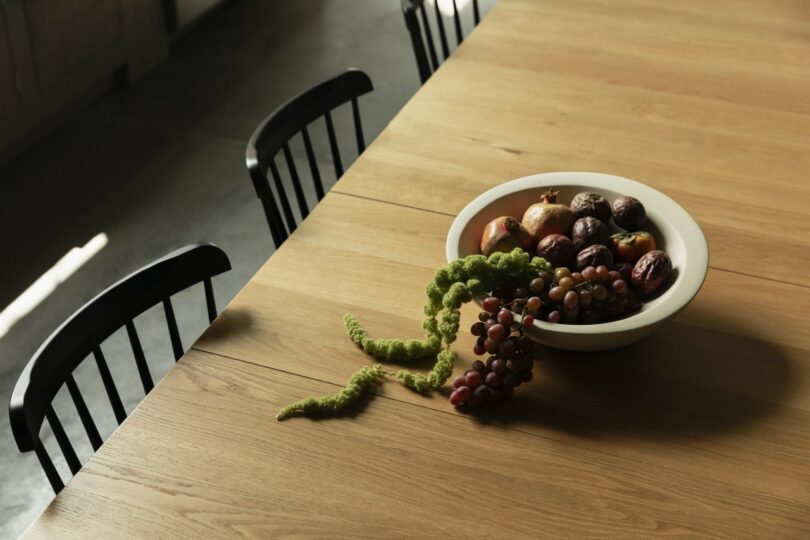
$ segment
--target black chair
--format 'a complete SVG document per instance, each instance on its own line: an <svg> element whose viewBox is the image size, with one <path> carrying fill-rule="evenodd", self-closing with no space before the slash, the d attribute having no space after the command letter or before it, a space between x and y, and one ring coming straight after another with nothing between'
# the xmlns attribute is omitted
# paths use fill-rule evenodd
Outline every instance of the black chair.
<svg viewBox="0 0 810 540"><path fill-rule="evenodd" d="M440 65L437 54L424 0L400 0L407 30L410 34L420 78L423 85L431 75ZM439 1L435 0L434 5L435 17L442 53L445 60L449 57L450 53L442 15L439 8ZM452 0L454 25L457 46L463 41L463 34L460 15L456 4L456 0ZM472 0L474 25L480 23L480 14L478 0ZM428 61L429 53L430 64Z"/></svg>
<svg viewBox="0 0 810 540"><path fill-rule="evenodd" d="M76 474L81 469L81 463L52 405L57 392L65 385L94 451L102 445L102 439L73 376L73 370L92 353L116 419L120 425L126 417L125 409L101 349L102 342L120 328L125 326L145 394L149 393L154 386L133 318L162 301L175 361L179 359L184 352L171 300L171 295L203 281L209 321L213 321L217 314L211 278L231 269L229 259L222 250L211 244L193 244L177 250L124 278L92 299L54 331L26 365L15 386L10 403L10 425L20 452L35 452L46 475L56 494L65 486L39 436L43 421L47 420L72 474Z"/></svg>
<svg viewBox="0 0 810 540"><path fill-rule="evenodd" d="M350 69L296 96L278 108L257 127L248 143L246 153L246 164L257 195L261 199L275 245L279 247L296 228L296 222L275 159L277 153L282 152L287 165L302 220L308 215L309 209L289 144L290 140L299 132L302 138L318 202L325 196L324 189L308 129L309 124L320 117L324 118L337 180L343 175L343 167L331 112L343 103L351 102L358 154L362 153L365 147L358 102L358 97L373 90L372 81L365 72L355 69ZM283 222L266 172L270 169L275 190L283 212Z"/></svg>

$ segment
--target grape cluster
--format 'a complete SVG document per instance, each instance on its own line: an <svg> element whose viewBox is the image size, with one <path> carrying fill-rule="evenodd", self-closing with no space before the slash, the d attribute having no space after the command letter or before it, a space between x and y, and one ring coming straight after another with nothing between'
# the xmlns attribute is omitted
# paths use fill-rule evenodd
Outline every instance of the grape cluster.
<svg viewBox="0 0 810 540"><path fill-rule="evenodd" d="M541 315L544 320L555 323L560 322L568 324L593 324L614 319L628 315L638 310L641 303L635 292L628 287L629 278L619 270L611 270L606 266L588 266L580 272L573 272L567 267L556 268L553 273L542 271L530 284L530 289L538 294L542 302Z"/></svg>
<svg viewBox="0 0 810 540"><path fill-rule="evenodd" d="M480 360L474 361L471 369L454 379L453 384L454 389L450 396L450 402L454 405L475 407L484 403L498 401L511 395L516 387L525 382L532 381L533 374L534 356L540 349L528 336L523 334L523 328L531 326L541 303L540 297L529 297L527 288L517 288L511 296L504 290L495 291L493 296L486 298L483 303L484 310L479 315L479 321L472 325L471 333L478 338L473 351L480 356L489 353L486 363ZM517 333L513 333L512 325L516 325Z"/></svg>

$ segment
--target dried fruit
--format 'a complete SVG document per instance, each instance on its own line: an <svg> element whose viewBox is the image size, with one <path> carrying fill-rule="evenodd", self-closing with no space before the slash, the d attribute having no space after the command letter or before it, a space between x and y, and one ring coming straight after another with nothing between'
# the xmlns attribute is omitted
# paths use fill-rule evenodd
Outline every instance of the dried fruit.
<svg viewBox="0 0 810 540"><path fill-rule="evenodd" d="M646 295L650 295L660 290L662 286L668 282L672 272L672 264L670 258L664 251L659 250L655 250L647 253L640 258L633 268L631 279L633 287L639 292Z"/></svg>
<svg viewBox="0 0 810 540"><path fill-rule="evenodd" d="M531 236L534 242L538 242L550 234L568 234L575 219L574 213L565 205L555 203L559 190L549 189L541 196L541 201L532 205L524 212L522 223Z"/></svg>
<svg viewBox="0 0 810 540"><path fill-rule="evenodd" d="M516 248L527 250L531 248L532 242L531 236L521 224L515 218L507 216L502 216L493 220L485 227L480 246L482 252L486 257L495 252L500 252L509 253Z"/></svg>
<svg viewBox="0 0 810 540"><path fill-rule="evenodd" d="M642 255L656 249L656 245L654 237L649 233L645 231L640 231L636 232L630 232L616 233L610 237L610 245L616 260L620 262L635 264Z"/></svg>
<svg viewBox="0 0 810 540"><path fill-rule="evenodd" d="M571 210L574 212L576 217L579 218L590 216L604 222L608 221L611 215L611 207L605 197L598 193L592 192L581 192L574 197L570 205Z"/></svg>
<svg viewBox="0 0 810 540"><path fill-rule="evenodd" d="M575 221L572 228L571 235L571 239L577 252L589 246L596 244L607 245L609 241L609 232L606 226L602 221L590 216L586 216Z"/></svg>
<svg viewBox="0 0 810 540"><path fill-rule="evenodd" d="M613 256L611 252L606 246L597 244L588 247L582 250L577 254L575 266L577 270L582 270L590 266L596 267L599 266L604 266L609 267L613 266Z"/></svg>
<svg viewBox="0 0 810 540"><path fill-rule="evenodd" d="M625 282L630 283L632 278L632 273L633 265L625 262L620 262L615 265L613 269L620 273L621 277Z"/></svg>
<svg viewBox="0 0 810 540"><path fill-rule="evenodd" d="M614 222L620 227L627 230L636 230L641 229L646 221L646 211L642 203L633 197L623 196L614 200L612 207L612 213Z"/></svg>
<svg viewBox="0 0 810 540"><path fill-rule="evenodd" d="M576 254L576 250L572 241L567 237L561 234L551 234L539 241L536 247L536 255L542 257L554 267L569 267Z"/></svg>

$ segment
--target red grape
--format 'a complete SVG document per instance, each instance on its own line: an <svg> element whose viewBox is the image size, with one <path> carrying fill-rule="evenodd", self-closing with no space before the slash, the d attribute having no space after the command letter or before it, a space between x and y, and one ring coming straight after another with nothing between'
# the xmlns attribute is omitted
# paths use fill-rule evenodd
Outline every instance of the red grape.
<svg viewBox="0 0 810 540"><path fill-rule="evenodd" d="M496 313L501 306L500 300L496 297L492 296L487 298L483 302L483 306L484 310L492 314Z"/></svg>
<svg viewBox="0 0 810 540"><path fill-rule="evenodd" d="M494 340L487 338L484 345L485 351L491 354L496 354L499 349L499 343Z"/></svg>
<svg viewBox="0 0 810 540"><path fill-rule="evenodd" d="M514 319L512 312L507 309L503 309L498 312L497 319L500 324L505 326L509 326L513 323Z"/></svg>
<svg viewBox="0 0 810 540"><path fill-rule="evenodd" d="M482 402L482 403L487 401L489 397L489 388L485 385L481 385L473 390L473 394L474 394L478 401Z"/></svg>
<svg viewBox="0 0 810 540"><path fill-rule="evenodd" d="M487 334L489 338L495 341L500 341L505 337L506 333L506 328L501 324L494 324L487 330Z"/></svg>
<svg viewBox="0 0 810 540"><path fill-rule="evenodd" d="M597 279L601 280L605 280L609 279L609 270L605 265L601 265L596 268L596 275Z"/></svg>
<svg viewBox="0 0 810 540"><path fill-rule="evenodd" d="M473 387L480 385L482 381L482 377L480 373L476 371L469 371L465 374L465 378L468 386Z"/></svg>
<svg viewBox="0 0 810 540"><path fill-rule="evenodd" d="M560 286L556 286L551 288L548 294L550 299L555 302L558 302L562 300L565 294L566 290Z"/></svg>
<svg viewBox="0 0 810 540"><path fill-rule="evenodd" d="M596 270L593 266L589 266L584 269L583 269L581 273L583 277L586 281L594 280L596 277Z"/></svg>
<svg viewBox="0 0 810 540"><path fill-rule="evenodd" d="M500 345L500 349L499 351L502 356L507 357L511 356L517 351L517 346L516 342L512 339L504 340Z"/></svg>

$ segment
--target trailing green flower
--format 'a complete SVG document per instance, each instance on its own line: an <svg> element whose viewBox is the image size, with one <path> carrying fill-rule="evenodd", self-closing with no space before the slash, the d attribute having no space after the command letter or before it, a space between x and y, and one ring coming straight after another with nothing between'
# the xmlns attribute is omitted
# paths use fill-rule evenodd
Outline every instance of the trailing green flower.
<svg viewBox="0 0 810 540"><path fill-rule="evenodd" d="M311 413L334 414L339 413L355 402L371 387L375 385L382 379L383 373L382 366L378 364L370 366L365 366L352 375L345 388L334 394L319 398L309 397L284 407L277 415L277 420L283 420L296 413Z"/></svg>
<svg viewBox="0 0 810 540"><path fill-rule="evenodd" d="M540 257L530 258L529 254L518 248L510 253L494 253L488 259L482 255L472 255L452 262L436 272L433 279L426 287L425 318L422 325L426 336L423 340L377 339L370 338L357 319L351 315L345 315L344 321L349 337L368 354L380 362L405 363L436 354L436 363L427 375L416 374L404 369L394 375L405 386L422 393L441 388L451 376L457 354L450 347L457 337L460 324L460 307L474 297L504 286L512 287L527 282L541 271L553 271L552 265ZM286 407L280 412L278 418L282 419L293 412L337 412L357 399L356 393L365 390L380 379L383 373L378 364L371 368L363 367L353 376L344 392L318 399L309 398Z"/></svg>

